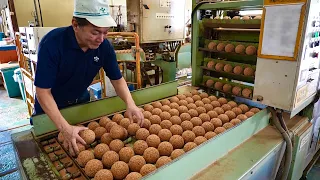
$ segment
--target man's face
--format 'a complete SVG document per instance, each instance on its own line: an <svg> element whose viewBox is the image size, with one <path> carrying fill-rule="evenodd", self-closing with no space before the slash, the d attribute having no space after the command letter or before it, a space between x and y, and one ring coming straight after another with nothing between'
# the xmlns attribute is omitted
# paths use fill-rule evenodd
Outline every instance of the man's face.
<svg viewBox="0 0 320 180"><path fill-rule="evenodd" d="M103 28L97 27L91 24L85 25L87 26L81 26L83 27L78 26L76 22L73 22L74 31L75 31L77 39L80 40L81 46L84 46L89 48L90 49L97 49L104 40L106 35L107 35L109 28Z"/></svg>

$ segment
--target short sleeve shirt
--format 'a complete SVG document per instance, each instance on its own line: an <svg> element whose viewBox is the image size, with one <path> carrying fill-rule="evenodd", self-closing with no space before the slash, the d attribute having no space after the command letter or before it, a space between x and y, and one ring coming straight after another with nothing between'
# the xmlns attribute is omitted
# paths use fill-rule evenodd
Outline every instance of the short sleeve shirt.
<svg viewBox="0 0 320 180"><path fill-rule="evenodd" d="M119 68L114 49L108 40L106 40L96 49L88 49L85 53L80 47L77 42L72 26L55 29L51 31L45 36L44 36L39 45L38 56L35 79L35 86L42 88L50 88L53 96L57 104L73 101L81 96L85 92L92 82L102 66L105 71L107 76L112 80L118 80L123 77ZM40 107L36 99L36 110Z"/></svg>

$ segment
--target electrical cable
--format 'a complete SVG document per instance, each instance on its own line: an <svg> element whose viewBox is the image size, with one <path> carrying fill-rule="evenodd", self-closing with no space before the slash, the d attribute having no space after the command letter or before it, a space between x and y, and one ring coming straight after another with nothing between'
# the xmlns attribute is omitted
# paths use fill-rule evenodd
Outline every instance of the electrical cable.
<svg viewBox="0 0 320 180"><path fill-rule="evenodd" d="M287 180L288 175L290 170L292 158L293 149L292 147L292 143L290 137L286 131L284 129L280 123L278 118L277 115L276 111L271 107L267 107L267 109L271 112L272 116L272 121L274 125L280 132L284 139L286 143L285 157L285 161L283 171L281 178L281 180Z"/></svg>
<svg viewBox="0 0 320 180"><path fill-rule="evenodd" d="M43 23L42 14L40 2L40 0L38 0L38 3L40 15L41 23L41 24L43 28Z"/></svg>

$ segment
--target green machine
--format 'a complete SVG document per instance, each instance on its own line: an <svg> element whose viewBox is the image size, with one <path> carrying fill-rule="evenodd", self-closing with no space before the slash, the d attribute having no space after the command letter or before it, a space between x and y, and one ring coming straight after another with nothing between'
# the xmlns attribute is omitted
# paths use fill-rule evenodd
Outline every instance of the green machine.
<svg viewBox="0 0 320 180"><path fill-rule="evenodd" d="M292 115L290 109L280 108L268 103L268 96L262 93L259 95L261 68L260 50L263 46L261 39L263 26L265 17L269 13L251 14L233 14L238 11L252 12L248 10L261 10L266 7L263 1L244 1L212 2L194 0L192 18L192 87L178 87L178 81L171 81L131 92L138 107L145 108L147 104L153 106L155 102L164 102L168 99L172 104L177 97L182 107L184 96L178 96L184 94L198 100L197 94L202 100L211 98L210 105L218 103L227 104L226 100L236 102L236 106L243 104L255 111L247 116L237 124L229 126L223 126L224 132L215 131L215 136L195 145L191 150L184 149L185 153L146 175L143 179L159 180L212 179L226 180L243 179L300 179L307 162L305 161L309 148L313 124L309 122L311 116L305 115L313 109L302 107L302 113ZM76 157L72 157L59 141L57 128L45 114L33 117L34 126L31 130L11 135L14 143L21 179L92 179L79 164ZM115 114L125 114L125 104L117 97L112 97L78 105L61 110L62 115L68 120L70 124L87 126L89 122L98 121L105 116L112 119ZM137 138L133 136L122 141L129 147ZM87 149L92 150L101 141L97 138ZM312 1L306 2L298 2L308 10ZM197 112L204 111L209 114L199 101ZM235 52L238 45L244 45L244 51ZM240 69L240 73L233 73L234 69ZM280 87L275 87L266 88L271 91ZM278 64L283 62L279 60L271 62ZM223 48L218 44L222 42L226 45ZM225 50L228 44L231 50ZM245 50L250 46L250 52ZM216 113L222 110L216 108ZM228 71L227 64L232 70ZM299 62L299 60L289 62Z"/></svg>

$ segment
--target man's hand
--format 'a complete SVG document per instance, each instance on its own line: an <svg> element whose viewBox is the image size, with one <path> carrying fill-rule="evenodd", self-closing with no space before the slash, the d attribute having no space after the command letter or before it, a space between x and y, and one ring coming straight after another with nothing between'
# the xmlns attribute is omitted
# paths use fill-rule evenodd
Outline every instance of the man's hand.
<svg viewBox="0 0 320 180"><path fill-rule="evenodd" d="M78 147L76 143L77 141L83 144L84 145L86 145L86 142L79 136L79 132L83 130L88 129L87 127L73 126L72 126L68 124L64 126L63 126L61 130L60 130L64 138L64 140L63 144L65 148L65 149L69 149L70 154L73 156L74 156L79 153L79 151Z"/></svg>
<svg viewBox="0 0 320 180"><path fill-rule="evenodd" d="M141 126L143 125L144 121L144 116L140 109L141 108L139 108L135 105L129 105L131 106L127 106L126 114L127 114L132 124L133 122L133 117L135 117L138 122L137 123Z"/></svg>

